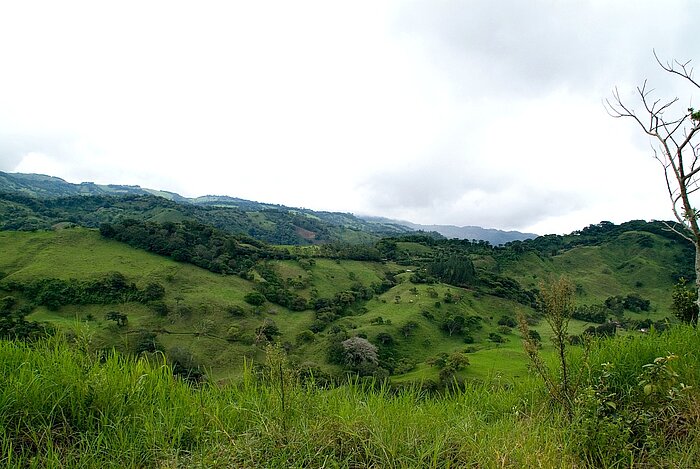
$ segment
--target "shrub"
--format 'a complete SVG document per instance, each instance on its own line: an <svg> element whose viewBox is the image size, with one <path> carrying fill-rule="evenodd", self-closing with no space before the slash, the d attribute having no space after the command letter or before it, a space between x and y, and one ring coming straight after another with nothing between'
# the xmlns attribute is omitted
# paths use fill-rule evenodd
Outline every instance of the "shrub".
<svg viewBox="0 0 700 469"><path fill-rule="evenodd" d="M168 315L169 309L165 302L161 301L152 301L148 303L149 309L154 312L157 316L164 317Z"/></svg>
<svg viewBox="0 0 700 469"><path fill-rule="evenodd" d="M506 338L502 337L499 333L491 332L488 337L489 340L495 343L504 343L508 340Z"/></svg>
<svg viewBox="0 0 700 469"><path fill-rule="evenodd" d="M380 332L376 337L376 342L386 347L391 346L395 343L394 339L392 335L386 332Z"/></svg>
<svg viewBox="0 0 700 469"><path fill-rule="evenodd" d="M315 339L315 335L311 330L307 329L306 329L297 334L296 339L297 344L309 343L314 341Z"/></svg>
<svg viewBox="0 0 700 469"><path fill-rule="evenodd" d="M510 327L506 326L499 326L497 329L498 333L500 334L507 335L511 334L512 330Z"/></svg>
<svg viewBox="0 0 700 469"><path fill-rule="evenodd" d="M144 289L141 295L142 297L142 301L145 302L153 301L162 299L165 295L165 289L162 284L155 282L149 282Z"/></svg>
<svg viewBox="0 0 700 469"><path fill-rule="evenodd" d="M508 328L513 328L517 326L517 322L513 317L503 315L498 321L498 325L505 326L510 327Z"/></svg>
<svg viewBox="0 0 700 469"><path fill-rule="evenodd" d="M231 305L227 307L227 312L230 316L238 318L244 317L246 316L246 312L244 308L239 305Z"/></svg>
<svg viewBox="0 0 700 469"><path fill-rule="evenodd" d="M246 294L244 298L244 302L245 301L249 304L255 306L261 306L266 300L265 296L262 294L258 292L251 292L247 294Z"/></svg>

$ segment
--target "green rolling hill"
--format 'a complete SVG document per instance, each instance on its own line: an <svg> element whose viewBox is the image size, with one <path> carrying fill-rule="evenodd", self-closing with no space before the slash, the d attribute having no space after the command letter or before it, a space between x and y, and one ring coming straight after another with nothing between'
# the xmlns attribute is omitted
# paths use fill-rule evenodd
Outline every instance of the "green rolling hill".
<svg viewBox="0 0 700 469"><path fill-rule="evenodd" d="M375 260L353 260L342 256L340 251L324 251L315 246L301 247L286 255L263 258L253 249L254 262L240 275L216 273L101 236L97 229L71 228L32 232L0 231L0 296L17 298L17 310L23 306L29 320L46 321L75 334L89 337L89 347L95 350L116 349L133 353L160 352L193 368L203 370L213 379L233 379L243 369L244 359L262 360L268 339L284 346L295 364L332 377L344 373L334 354L340 341L355 336L365 338L378 347L380 368L395 381L437 379L438 369L427 364L441 353L466 352L471 365L458 373L464 378L486 378L495 374L514 377L528 372L519 334L512 321L517 312L528 316L542 337L545 351L549 348L548 332L530 301L541 279L567 274L577 285L576 303L580 305L603 304L609 297L635 295L649 302L648 311L625 311L617 317L634 325L645 320L658 321L670 317L670 290L687 263L687 246L654 225L632 222L626 226L613 225L606 233L577 235L556 240L557 250L551 248L552 239L496 248L484 243L449 241L417 236L382 240L375 246L380 257ZM117 301L83 302L79 296L116 272L123 275L125 287L134 286ZM475 267L469 280L445 283L452 271L439 271L436 265L454 269L443 259L468 258ZM37 281L61 280L51 288L61 288L66 299L70 288L80 292L72 304L41 302L48 292L37 289ZM141 297L151 283L162 287L161 296L148 302ZM573 320L570 333L579 333L595 323ZM106 317L115 311L126 315L127 323L121 326ZM250 295L260 291L269 298L258 305L250 304ZM279 295L301 300L299 308ZM204 244L197 248L206 256Z"/></svg>

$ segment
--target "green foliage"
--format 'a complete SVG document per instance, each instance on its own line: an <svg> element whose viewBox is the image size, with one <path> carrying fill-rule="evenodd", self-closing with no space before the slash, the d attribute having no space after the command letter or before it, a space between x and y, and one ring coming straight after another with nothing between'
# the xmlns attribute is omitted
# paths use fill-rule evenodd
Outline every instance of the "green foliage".
<svg viewBox="0 0 700 469"><path fill-rule="evenodd" d="M491 342L498 343L503 343L507 342L507 339L505 338L500 334L495 332L491 332L490 334L489 332L488 338Z"/></svg>
<svg viewBox="0 0 700 469"><path fill-rule="evenodd" d="M572 318L583 321L601 324L607 321L608 317L612 312L605 304L601 304L599 305L580 305L575 307L572 312Z"/></svg>
<svg viewBox="0 0 700 469"><path fill-rule="evenodd" d="M573 308L573 296L575 292L575 286L566 276L546 283L542 282L540 286L540 302L543 314L553 334L552 339L559 368L558 376L553 375L549 367L540 355L540 342L531 336L527 321L523 315L519 315L519 324L525 350L532 363L534 369L543 380L550 396L563 407L569 420L573 420L574 412L574 406L573 402L580 384L583 378L583 374L580 370L576 376L572 376L570 358L567 352L567 344L569 343L568 328Z"/></svg>
<svg viewBox="0 0 700 469"><path fill-rule="evenodd" d="M180 223L164 223L148 222L131 219L124 219L117 223L101 225L100 231L103 236L126 243L134 247L170 257L177 261L190 263L216 273L244 275L260 259L280 259L291 258L286 250L273 248L254 239L241 235L233 235L201 223L187 220Z"/></svg>
<svg viewBox="0 0 700 469"><path fill-rule="evenodd" d="M247 293L244 297L244 300L249 304L255 306L261 306L266 300L265 296L262 294L258 292L249 292L251 293Z"/></svg>
<svg viewBox="0 0 700 469"><path fill-rule="evenodd" d="M466 354L459 352L455 352L450 354L442 352L442 353L428 359L426 363L439 369L439 378L442 383L452 380L457 372L463 369L470 364L469 359Z"/></svg>
<svg viewBox="0 0 700 469"><path fill-rule="evenodd" d="M454 315L449 315L445 317L441 324L441 329L446 332L451 336L461 334L465 330L466 324L466 320L464 316L460 314Z"/></svg>
<svg viewBox="0 0 700 469"><path fill-rule="evenodd" d="M7 339L34 340L43 337L52 332L51 328L44 324L33 321L28 321L26 318L27 314L31 312L31 308L20 305L17 299L12 296L5 296L0 301L0 339Z"/></svg>
<svg viewBox="0 0 700 469"><path fill-rule="evenodd" d="M682 277L674 287L672 294L672 303L671 308L674 315L684 323L693 324L697 323L698 319L697 290L686 287L687 281Z"/></svg>
<svg viewBox="0 0 700 469"><path fill-rule="evenodd" d="M406 338L409 338L419 326L419 324L415 321L408 321L399 328L399 332Z"/></svg>
<svg viewBox="0 0 700 469"><path fill-rule="evenodd" d="M663 334L640 335L592 344L592 363L615 363L599 386L601 373L597 368L579 396L573 425L563 416L547 394L539 392L540 384L526 376L512 382L499 377L484 381L466 381L440 392L436 380L393 388L355 379L339 387L311 361L296 366L280 347L274 357L266 353L264 367L247 366L240 380L225 386L206 382L194 386L173 376L173 358L164 365L109 352L101 356L70 347L64 340L39 341L31 345L0 341L0 464L9 467L493 467L495 458L498 467L575 467L583 469L608 467L695 467L700 453L700 417L697 412L700 359L696 350L700 332L692 327L676 327ZM680 359L657 364L671 370L671 380L645 366L669 355L658 350L673 350ZM191 352L171 350L171 355L197 371L197 360ZM646 395L642 381L660 383L657 391ZM590 386L594 393L590 404L586 398ZM680 382L694 386L682 389ZM625 449L633 441L632 453Z"/></svg>
<svg viewBox="0 0 700 469"><path fill-rule="evenodd" d="M274 342L275 338L281 334L280 330L276 324L272 319L266 318L261 325L256 328L256 342Z"/></svg>
<svg viewBox="0 0 700 469"><path fill-rule="evenodd" d="M394 345L395 341L393 337L390 333L386 332L380 332L376 337L376 343L377 343L384 347L390 347Z"/></svg>
<svg viewBox="0 0 700 469"><path fill-rule="evenodd" d="M129 282L121 272L112 272L97 279L89 280L42 278L27 282L9 281L4 284L6 289L21 292L38 305L43 305L52 310L71 304L110 304L134 301L145 303L163 298L165 292L164 287L156 282L149 282L144 289L139 289L133 282Z"/></svg>
<svg viewBox="0 0 700 469"><path fill-rule="evenodd" d="M115 322L117 326L122 327L126 326L128 323L128 319L127 315L121 312L115 311L109 311L105 316L106 319Z"/></svg>
<svg viewBox="0 0 700 469"><path fill-rule="evenodd" d="M584 389L576 400L577 414L572 430L577 435L576 446L583 455L602 467L611 467L650 453L654 454L686 435L689 423L686 416L693 404L689 397L690 388L678 380L679 376L670 366L670 362L677 360L678 356L672 355L657 357L654 361L643 366L636 385L617 393L611 385L616 371L614 364L604 362L593 384Z"/></svg>
<svg viewBox="0 0 700 469"><path fill-rule="evenodd" d="M246 312L244 308L239 305L232 305L227 308L227 313L232 317L237 318L241 318L246 316Z"/></svg>
<svg viewBox="0 0 700 469"><path fill-rule="evenodd" d="M301 344L314 342L316 337L314 333L310 330L306 329L297 334L296 339L297 344Z"/></svg>
<svg viewBox="0 0 700 469"><path fill-rule="evenodd" d="M476 272L473 264L470 258L466 256L451 256L449 257L436 259L428 265L427 269L429 274L439 279L445 283L461 286L470 285L474 284L476 280Z"/></svg>
<svg viewBox="0 0 700 469"><path fill-rule="evenodd" d="M503 315L498 321L498 325L510 327L510 328L517 327L517 321L511 316L507 316Z"/></svg>
<svg viewBox="0 0 700 469"><path fill-rule="evenodd" d="M176 346L168 351L167 356L168 360L172 363L172 371L173 375L190 383L197 383L202 382L205 378L205 376L201 369L198 361L190 349L182 346Z"/></svg>
<svg viewBox="0 0 700 469"><path fill-rule="evenodd" d="M164 350L163 349L162 345L158 342L156 334L152 332L141 332L136 335L134 342L133 349L133 353L138 355L144 353L153 353Z"/></svg>

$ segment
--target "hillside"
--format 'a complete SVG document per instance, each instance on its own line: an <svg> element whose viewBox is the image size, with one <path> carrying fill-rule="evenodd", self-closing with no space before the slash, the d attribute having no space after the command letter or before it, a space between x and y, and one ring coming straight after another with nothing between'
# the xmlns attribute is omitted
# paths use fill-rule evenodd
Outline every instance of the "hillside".
<svg viewBox="0 0 700 469"><path fill-rule="evenodd" d="M307 244L319 242L338 241L356 243L366 243L375 241L382 236L411 232L411 228L393 223L371 223L347 213L323 212L263 203L225 196L209 196L187 198L175 193L125 185L100 185L90 182L71 184L59 178L43 175L0 172L0 229L47 229L57 223L70 222L89 227L97 227L101 223L127 218L165 222L170 221L195 220L234 233L245 234L273 244Z"/></svg>
<svg viewBox="0 0 700 469"><path fill-rule="evenodd" d="M46 232L0 232L0 296L11 295L19 299L15 312L24 309L30 319L48 321L68 330L90 329L93 349L113 348L138 354L161 350L190 370L204 369L213 380L239 375L245 357L261 359L265 345L272 341L285 345L294 364L315 370L317 376L337 377L344 368L337 352L340 343L350 337L364 337L377 347L378 366L357 373L390 373L395 381L438 379L439 366L431 365L442 353L467 352L470 365L457 374L462 377L485 378L496 373L512 376L527 374L525 357L513 321L517 312L527 315L545 340L549 333L532 306L534 287L549 275L567 274L577 283L577 305L598 305L618 296L619 309L604 309L605 318L617 317L633 328L645 321L659 321L669 316L670 290L678 275L678 260L684 257L686 246L661 234L630 229L641 227L638 223L597 238L597 244L571 245L555 253L541 254L542 241L511 247L494 248L486 243L437 240L423 236L382 240L374 248L384 260L364 261L347 259L347 253L308 246L286 255L261 258L253 246L235 252L252 254L251 263L238 275L222 275L102 237L97 231L75 228ZM93 294L98 303L80 299L107 279L125 289L119 301ZM647 310L627 310L625 300L631 296L648 302ZM52 290L76 299L67 304L48 301ZM572 320L571 333L578 333L597 323ZM127 319L120 325L117 316L107 319L110 312L125 314ZM206 258L207 244L200 244L196 251ZM150 300L144 298L147 291L155 291ZM261 301L250 299L262 291ZM544 351L552 346L543 339ZM447 259L464 260L450 264Z"/></svg>
<svg viewBox="0 0 700 469"><path fill-rule="evenodd" d="M137 206L130 210L125 205L129 202L153 196L164 199L149 204L159 206L157 213L150 213L146 219L161 221L179 221L186 218L191 218L231 232L244 233L265 241L278 244L304 244L327 241L370 242L380 236L388 236L417 231L434 233L449 238L485 240L494 245L500 245L512 241L534 238L536 234L482 228L475 226L422 225L379 217L360 217L347 213L317 211L274 204L257 202L234 197L211 195L189 198L171 192L124 185L101 185L90 182L75 184L69 183L59 178L44 175L0 172L0 220L5 219L4 225L13 230L15 225L25 229L39 228L44 229L53 224L75 217L75 213L68 211L68 207L79 210L74 197L78 196L92 198L105 210L110 210L110 204L120 205L121 215L140 219L144 217ZM59 205L64 212L58 217L41 217L34 213L32 199L40 199L52 208ZM99 223L94 220L87 220L83 218L81 223L95 228ZM111 222L115 219L102 217L100 221ZM94 206L95 202L87 200L85 206ZM16 195L14 197L3 197L3 193ZM69 198L61 204L60 198ZM21 217L15 216L21 212Z"/></svg>

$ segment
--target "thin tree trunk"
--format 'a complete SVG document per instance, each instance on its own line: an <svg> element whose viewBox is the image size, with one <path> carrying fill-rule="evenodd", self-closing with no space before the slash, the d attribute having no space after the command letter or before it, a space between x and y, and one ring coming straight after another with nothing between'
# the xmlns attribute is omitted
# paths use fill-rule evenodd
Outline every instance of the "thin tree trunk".
<svg viewBox="0 0 700 469"><path fill-rule="evenodd" d="M700 311L700 240L696 240L695 245L695 269L696 281L695 281L697 297L696 302L698 308L699 313ZM700 313L696 319L696 327L700 328Z"/></svg>

